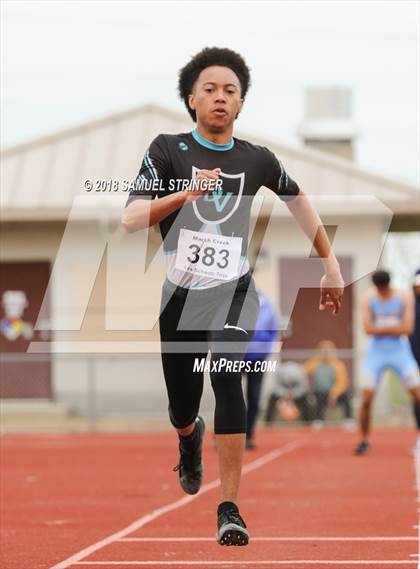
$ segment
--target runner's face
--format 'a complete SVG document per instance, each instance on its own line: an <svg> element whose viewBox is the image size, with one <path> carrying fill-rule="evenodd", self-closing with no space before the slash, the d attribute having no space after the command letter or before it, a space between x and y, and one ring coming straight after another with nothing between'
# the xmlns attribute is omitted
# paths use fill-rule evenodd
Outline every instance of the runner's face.
<svg viewBox="0 0 420 569"><path fill-rule="evenodd" d="M388 294L390 290L390 286L388 285L378 285L377 288L379 294L386 295Z"/></svg>
<svg viewBox="0 0 420 569"><path fill-rule="evenodd" d="M200 74L193 88L193 92L189 96L189 101L190 107L196 111L197 121L207 128L211 132L220 133L232 128L233 123L237 114L242 108L243 100L241 97L241 88L239 80L237 76L230 68L219 66L212 66L203 70Z"/></svg>

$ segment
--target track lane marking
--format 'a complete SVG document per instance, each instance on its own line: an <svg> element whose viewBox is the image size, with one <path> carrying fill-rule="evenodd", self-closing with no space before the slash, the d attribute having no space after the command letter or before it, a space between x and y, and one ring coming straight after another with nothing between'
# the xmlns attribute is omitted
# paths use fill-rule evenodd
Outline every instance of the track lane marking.
<svg viewBox="0 0 420 569"><path fill-rule="evenodd" d="M283 542L304 542L308 541L331 542L339 541L358 542L368 542L385 541L383 542L417 541L417 536L390 536L362 537L350 536L334 537L310 536L308 537L252 537L252 542L258 541L263 542L263 541L274 542L278 541ZM194 542L198 541L203 542L213 542L215 538L207 537L145 537L123 538L116 541L121 542Z"/></svg>
<svg viewBox="0 0 420 569"><path fill-rule="evenodd" d="M420 454L419 439L418 439L413 453L414 457L414 465L416 480L416 501L418 505L420 498ZM418 545L417 560L415 561L417 564L417 569L420 569L420 515L418 518L417 531L418 529L417 536ZM419 512L418 508L416 512Z"/></svg>
<svg viewBox="0 0 420 569"><path fill-rule="evenodd" d="M382 565L412 565L417 563L417 561L409 560L405 561L397 560L315 560L287 560L249 561L208 561L198 560L196 561L105 561L86 561L76 562L75 565L131 565L140 567L157 565L168 566L217 566L221 567L229 565L275 565L328 565Z"/></svg>
<svg viewBox="0 0 420 569"><path fill-rule="evenodd" d="M50 567L50 569L66 569L72 565L78 564L80 560L92 554L102 548L123 538L165 514L175 510L183 506L188 504L204 494L216 488L220 485L220 479L218 478L209 483L205 484L201 489L198 494L184 496L184 497L155 510L139 518L124 528L74 554L66 559ZM291 442L262 456L247 464L242 469L242 475L245 475L286 454L298 448L304 444L304 439ZM103 562L105 563L114 564L111 562Z"/></svg>

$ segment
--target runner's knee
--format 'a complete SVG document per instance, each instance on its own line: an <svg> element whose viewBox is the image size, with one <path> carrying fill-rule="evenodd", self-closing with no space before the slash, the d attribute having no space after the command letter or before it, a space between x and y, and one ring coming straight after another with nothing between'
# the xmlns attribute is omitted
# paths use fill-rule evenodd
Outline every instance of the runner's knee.
<svg viewBox="0 0 420 569"><path fill-rule="evenodd" d="M366 410L370 410L373 400L373 394L367 394L363 396L362 403L362 409Z"/></svg>
<svg viewBox="0 0 420 569"><path fill-rule="evenodd" d="M245 433L246 429L246 407L243 395L241 373L238 372L234 373L221 370L211 373L211 382L215 397L215 403L214 430L216 434L224 434Z"/></svg>

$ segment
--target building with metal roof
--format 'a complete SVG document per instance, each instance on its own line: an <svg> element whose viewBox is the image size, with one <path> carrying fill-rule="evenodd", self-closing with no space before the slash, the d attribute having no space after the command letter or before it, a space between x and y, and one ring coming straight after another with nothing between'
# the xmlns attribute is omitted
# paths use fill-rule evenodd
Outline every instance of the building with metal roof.
<svg viewBox="0 0 420 569"><path fill-rule="evenodd" d="M86 406L81 397L92 368L86 354L95 354L95 370L104 398L103 408L125 398L121 394L139 391L136 413L165 412L163 380L155 380L161 376L157 327L147 330L136 330L136 316L157 314L164 271L163 264L154 269L139 294L136 288L136 267L128 253L117 269L126 276L115 288L121 321L105 313L110 288L108 235L117 232L119 246L133 251L142 243L149 257L159 258L160 237L153 228L136 236L125 235L118 226L127 195L120 186L114 192L111 182L135 179L146 147L157 134L185 132L193 128L187 115L151 104L106 117L5 149L1 153L2 293L12 290L24 291L28 302L14 321L30 322L33 327L33 336L10 339L11 322L3 302L4 318L9 336L0 334L1 350L6 354L8 379L0 395L4 398L49 398L81 410ZM284 345L287 358L302 360L310 354L320 338L333 339L349 367L356 387L359 376L359 357L365 342L359 310L360 296L369 285L368 275L378 266L387 231L417 231L419 215L419 191L415 186L368 172L350 160L325 151L307 145L296 147L276 143L237 131L235 136L270 148L281 160L290 174L314 202L333 239L335 251L342 263L346 284L347 309L334 321L316 313L316 290L321 263L311 254L311 244L296 225L287 208L269 190L262 188L254 201L250 251L260 251L257 279L282 315L289 332ZM47 361L29 369L22 360L22 352L45 354ZM78 354L79 363L58 356L63 353ZM107 188L94 187L97 180L111 181ZM74 247L71 254L66 249L69 234ZM128 352L137 357L120 357ZM87 189L86 180L94 185Z"/></svg>

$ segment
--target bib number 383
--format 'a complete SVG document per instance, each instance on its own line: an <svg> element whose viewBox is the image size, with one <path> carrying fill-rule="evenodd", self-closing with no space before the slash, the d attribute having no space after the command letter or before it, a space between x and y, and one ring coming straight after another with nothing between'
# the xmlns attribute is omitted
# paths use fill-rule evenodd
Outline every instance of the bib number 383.
<svg viewBox="0 0 420 569"><path fill-rule="evenodd" d="M238 276L242 244L242 237L231 237L220 235L193 231L184 228L180 230L175 267L176 266L177 269L194 274L224 280L230 280Z"/></svg>

